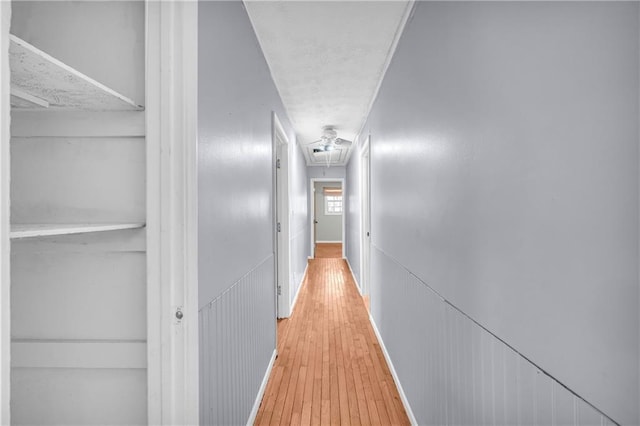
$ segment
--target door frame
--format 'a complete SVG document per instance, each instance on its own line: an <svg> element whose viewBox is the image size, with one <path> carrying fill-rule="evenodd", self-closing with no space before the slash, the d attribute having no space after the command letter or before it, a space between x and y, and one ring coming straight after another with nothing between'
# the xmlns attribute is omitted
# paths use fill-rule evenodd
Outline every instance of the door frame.
<svg viewBox="0 0 640 426"><path fill-rule="evenodd" d="M198 31L198 10L196 2L145 0L146 37L146 81L147 209L147 295L148 423L158 425L199 424L199 345L198 322L198 161L197 153Z"/></svg>
<svg viewBox="0 0 640 426"><path fill-rule="evenodd" d="M11 19L11 1L0 1L0 141L0 424L5 425L11 424L10 419L10 291L10 207L10 185L10 92L9 37L9 31Z"/></svg>
<svg viewBox="0 0 640 426"><path fill-rule="evenodd" d="M345 213L346 185L345 178L310 178L310 187L309 191L310 197L310 207L311 211L310 228L310 257L315 259L315 229L314 225L315 217L315 182L340 182L342 190L343 202L343 209L341 217L342 219L342 234L341 238L342 248L342 259L346 258L346 249L345 238L346 234Z"/></svg>
<svg viewBox="0 0 640 426"><path fill-rule="evenodd" d="M370 183L371 174L370 136L364 139L360 152L360 228L360 234L361 238L360 245L360 263L361 267L360 284L360 291L363 296L370 296L370 292L371 238L370 234L371 228L371 181Z"/></svg>
<svg viewBox="0 0 640 426"><path fill-rule="evenodd" d="M290 273L290 218L289 195L290 169L289 164L291 144L276 113L272 111L272 137L273 159L273 210L274 224L273 228L275 285L276 318L286 318L290 316L291 306L290 295L291 291L290 284L291 280ZM280 223L280 231L278 231L278 223ZM280 166L278 169L278 160L280 160Z"/></svg>

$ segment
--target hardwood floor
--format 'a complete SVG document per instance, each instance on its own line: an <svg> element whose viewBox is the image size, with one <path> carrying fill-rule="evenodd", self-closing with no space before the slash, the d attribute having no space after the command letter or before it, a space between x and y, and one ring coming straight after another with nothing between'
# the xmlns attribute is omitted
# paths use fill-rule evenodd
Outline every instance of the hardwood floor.
<svg viewBox="0 0 640 426"><path fill-rule="evenodd" d="M368 312L343 259L315 259L309 261L308 273L292 316L278 323L278 357L275 362L255 423L259 425L410 425L396 387L368 318Z"/></svg>
<svg viewBox="0 0 640 426"><path fill-rule="evenodd" d="M342 258L342 243L316 243L315 258Z"/></svg>

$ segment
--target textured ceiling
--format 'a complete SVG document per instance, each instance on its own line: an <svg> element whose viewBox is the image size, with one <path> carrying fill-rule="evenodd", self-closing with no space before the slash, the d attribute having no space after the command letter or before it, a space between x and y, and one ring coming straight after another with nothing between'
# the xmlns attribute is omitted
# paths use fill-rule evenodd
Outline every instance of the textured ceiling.
<svg viewBox="0 0 640 426"><path fill-rule="evenodd" d="M364 124L372 102L408 13L409 2L403 1L245 1L245 5L276 84L306 157L308 165L326 165L327 153L313 154L313 142L320 138L323 126L332 126L337 130L339 138L353 141ZM331 165L345 164L349 157L348 148L342 147L331 154Z"/></svg>

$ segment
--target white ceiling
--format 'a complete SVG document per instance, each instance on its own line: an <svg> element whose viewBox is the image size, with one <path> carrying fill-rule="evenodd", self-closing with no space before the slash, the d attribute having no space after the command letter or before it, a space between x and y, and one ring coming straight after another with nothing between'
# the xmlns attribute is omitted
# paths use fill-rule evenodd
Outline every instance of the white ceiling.
<svg viewBox="0 0 640 426"><path fill-rule="evenodd" d="M411 2L405 1L245 1L245 5L275 82L309 165L326 165L327 153L313 154L313 148L323 144L312 144L320 138L324 126L334 126L340 138L353 141L363 126L371 105L407 17ZM350 148L343 146L331 152L331 165L345 165L349 158Z"/></svg>

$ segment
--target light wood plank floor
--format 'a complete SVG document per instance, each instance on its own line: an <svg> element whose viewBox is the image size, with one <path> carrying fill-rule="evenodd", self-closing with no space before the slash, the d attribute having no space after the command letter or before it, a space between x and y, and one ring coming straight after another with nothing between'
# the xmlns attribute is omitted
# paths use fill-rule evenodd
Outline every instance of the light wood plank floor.
<svg viewBox="0 0 640 426"><path fill-rule="evenodd" d="M409 421L401 402L398 392L368 318L368 313L349 272L346 262L342 259L315 259L309 261L308 273L300 294L293 314L290 319L281 320L278 325L278 357L275 362L255 423L257 425L408 425Z"/></svg>
<svg viewBox="0 0 640 426"><path fill-rule="evenodd" d="M342 258L342 243L316 243L315 258Z"/></svg>

